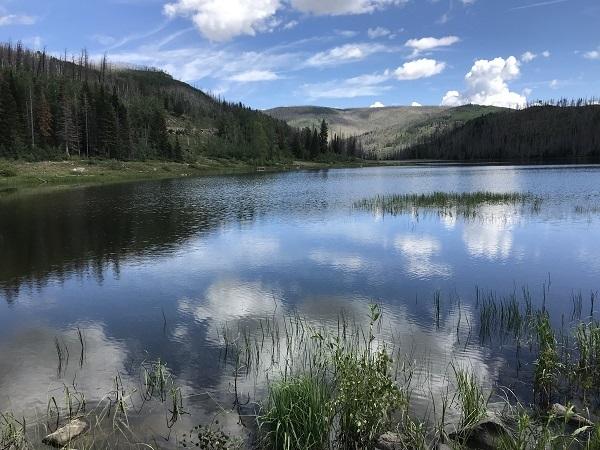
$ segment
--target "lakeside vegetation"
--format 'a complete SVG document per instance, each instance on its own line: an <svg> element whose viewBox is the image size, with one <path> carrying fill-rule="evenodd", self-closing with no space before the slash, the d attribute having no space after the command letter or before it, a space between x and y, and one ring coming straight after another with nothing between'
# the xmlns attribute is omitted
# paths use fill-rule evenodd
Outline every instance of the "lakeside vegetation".
<svg viewBox="0 0 600 450"><path fill-rule="evenodd" d="M556 330L543 299L536 303L525 287L520 298L515 292L503 298L477 288L476 305L481 320L469 333L476 341L500 344L513 350L520 365L530 365L529 373L520 378L521 391L529 391L533 402L529 403L507 387L494 385L482 379L466 361L451 360L436 392L423 380L431 379L431 374L420 374L414 360L401 343L385 337L384 312L377 304L370 305L367 318L339 315L337 328L327 328L296 315L280 315L275 312L254 324L223 325L221 334L222 358L236 380L233 386L236 400L230 412L241 415L238 385L245 378L253 378L252 382L266 383L266 396L259 398L255 415L247 416L256 435L254 448L281 450L392 448L406 450L427 450L443 445L453 449L491 448L505 450L552 449L576 449L595 450L600 448L600 427L597 414L600 406L600 392L595 381L600 374L600 323L594 320L595 293L586 305L581 294L572 296L573 315ZM90 404L74 384L64 386L63 397L51 396L45 414L34 419L18 418L8 412L0 416L0 444L5 448L24 449L37 448L43 435L76 418L86 419L91 429L76 441L77 448L134 448L142 444L145 448L160 448L159 440L171 447L197 447L209 449L247 448L248 442L224 434L216 424L203 423L182 434L174 428L189 412L186 407L187 400L167 365L159 359L141 363L138 385L127 385L119 374L114 377L114 389L96 404ZM152 402L152 409L164 409L165 435L153 440L133 426L132 418ZM422 416L416 415L412 400L416 392L426 393L428 389L438 407ZM57 364L60 371L69 363L69 349L57 340ZM85 362L85 336L79 331L79 348L70 350ZM432 323L439 321L440 295L436 293L432 303L438 307L431 317Z"/></svg>
<svg viewBox="0 0 600 450"><path fill-rule="evenodd" d="M465 218L474 217L480 214L482 206L506 205L523 207L529 205L532 211L538 211L543 201L541 197L532 194L512 192L508 193L499 193L481 191L477 192L450 193L438 192L419 194L399 194L378 196L359 200L354 203L354 208L376 213L393 215L408 214L416 214L428 212L433 212L441 216L459 216Z"/></svg>

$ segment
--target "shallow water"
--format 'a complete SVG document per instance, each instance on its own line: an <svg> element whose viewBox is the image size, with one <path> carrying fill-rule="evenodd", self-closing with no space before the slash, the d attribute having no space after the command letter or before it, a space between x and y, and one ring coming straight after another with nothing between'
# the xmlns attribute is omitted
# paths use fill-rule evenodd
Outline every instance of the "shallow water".
<svg viewBox="0 0 600 450"><path fill-rule="evenodd" d="M46 409L48 398L62 395L63 384L75 384L92 403L112 390L116 372L132 385L138 383L140 361L163 359L182 388L190 414L180 427L209 421L219 411L221 425L234 432L239 431L237 415L222 413L232 409L233 368L223 362L222 326L242 328L274 314L297 314L318 325L336 327L340 311L366 324L369 303L378 302L384 311L382 328L418 365L433 392L453 360L468 364L485 383L518 387L518 378L527 377L527 355L518 374L513 347L497 342L481 344L478 338L476 288L503 296L528 288L536 302L544 299L557 327L573 316L572 293L582 291L584 313L590 312L589 294L600 287L600 166L472 167L436 167L374 168L212 177L116 185L0 199L0 409L25 414ZM503 206L483 206L478 217L469 219L426 213L391 216L352 208L355 201L376 195L445 191L531 192L544 198L539 211ZM260 397L264 376L239 380L238 391L246 398ZM147 428L165 434L163 411L137 417ZM69 359L58 371L56 340L69 350ZM426 412L430 395L426 392L415 395L415 404ZM78 327L85 336L85 359L80 365ZM442 293L439 324L433 300L435 291Z"/></svg>

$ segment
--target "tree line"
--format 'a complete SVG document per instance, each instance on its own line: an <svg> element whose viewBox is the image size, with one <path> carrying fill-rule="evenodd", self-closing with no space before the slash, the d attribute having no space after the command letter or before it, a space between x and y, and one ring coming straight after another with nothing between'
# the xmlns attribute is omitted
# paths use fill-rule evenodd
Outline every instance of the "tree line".
<svg viewBox="0 0 600 450"><path fill-rule="evenodd" d="M558 159L570 160L586 158L595 159L600 157L600 106L594 103L581 102L581 106L577 106L577 100L572 107L569 101L553 106L548 105L534 106L522 110L498 112L473 119L454 129L437 133L406 150L392 156L398 158L457 160L503 160L526 161Z"/></svg>
<svg viewBox="0 0 600 450"><path fill-rule="evenodd" d="M0 157L39 160L70 157L109 158L128 160L145 159L196 160L200 155L258 161L276 161L289 158L318 159L326 155L358 157L362 154L357 139L338 136L328 139L327 128L298 130L281 121L238 103L231 103L210 96L154 68L112 65L106 56L94 62L84 49L79 55L51 55L44 51L34 51L24 48L22 44L0 43Z"/></svg>

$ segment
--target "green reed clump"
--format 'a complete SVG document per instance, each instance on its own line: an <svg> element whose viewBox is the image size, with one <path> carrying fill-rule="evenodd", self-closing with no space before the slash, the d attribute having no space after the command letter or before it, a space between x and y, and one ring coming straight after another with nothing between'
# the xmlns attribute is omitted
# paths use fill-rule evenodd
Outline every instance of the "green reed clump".
<svg viewBox="0 0 600 450"><path fill-rule="evenodd" d="M330 388L323 379L316 377L300 376L300 377L279 381L270 386L268 399L265 407L258 420L263 436L263 444L265 448L277 450L310 450L308 449L319 450L327 447L330 426L331 422L330 407L331 395Z"/></svg>
<svg viewBox="0 0 600 450"><path fill-rule="evenodd" d="M355 202L354 207L358 209L394 215L419 212L419 210L436 212L441 215L456 215L468 217L473 217L477 215L477 210L480 206L489 205L522 205L531 204L533 212L539 210L542 199L529 193L498 193L482 191L478 192L451 193L443 192L436 192L424 194L400 194L386 195L363 199Z"/></svg>
<svg viewBox="0 0 600 450"><path fill-rule="evenodd" d="M476 377L472 372L454 367L454 371L457 384L457 389L456 394L461 412L461 429L468 429L478 423L487 414L487 401Z"/></svg>
<svg viewBox="0 0 600 450"><path fill-rule="evenodd" d="M143 397L147 400L157 396L161 401L165 402L169 394L169 390L172 385L172 379L165 363L164 363L159 360L147 363L143 363L141 368L142 372L143 389Z"/></svg>
<svg viewBox="0 0 600 450"><path fill-rule="evenodd" d="M579 359L577 366L575 370L584 390L589 390L593 388L598 389L598 381L600 378L600 323L593 322L588 324L580 324L577 328L575 336Z"/></svg>
<svg viewBox="0 0 600 450"><path fill-rule="evenodd" d="M557 385L561 364L557 349L557 341L553 330L551 326L548 313L544 312L540 312L535 325L536 329L538 345L538 357L535 362L534 381L534 389L538 395L542 406L549 406L551 402L553 387Z"/></svg>

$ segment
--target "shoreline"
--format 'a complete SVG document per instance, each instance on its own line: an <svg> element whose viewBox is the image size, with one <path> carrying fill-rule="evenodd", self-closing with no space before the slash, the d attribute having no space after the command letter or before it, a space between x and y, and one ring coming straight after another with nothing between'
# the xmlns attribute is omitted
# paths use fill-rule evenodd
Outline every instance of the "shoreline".
<svg viewBox="0 0 600 450"><path fill-rule="evenodd" d="M407 165L411 163L398 162L362 161L349 161L328 163L324 162L296 161L260 166L241 161L205 158L193 163L181 163L165 161L144 161L90 160L78 160L27 162L0 159L0 198L24 193L53 191L65 189L142 181L160 180L218 175L243 174L266 172L281 172L299 170L319 170L337 168L353 168L373 166Z"/></svg>
<svg viewBox="0 0 600 450"><path fill-rule="evenodd" d="M95 159L29 162L0 159L0 199L19 194L48 192L66 189L143 181L161 180L219 175L286 172L290 171L377 167L441 167L524 166L598 166L598 163L586 161L576 162L552 161L538 162L496 161L403 160L356 160L327 162L307 161L290 161L261 166L237 160L203 158L194 163L183 163L153 160L145 161L126 161Z"/></svg>

